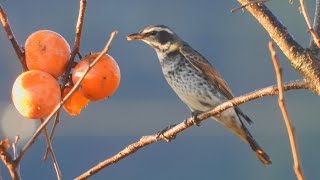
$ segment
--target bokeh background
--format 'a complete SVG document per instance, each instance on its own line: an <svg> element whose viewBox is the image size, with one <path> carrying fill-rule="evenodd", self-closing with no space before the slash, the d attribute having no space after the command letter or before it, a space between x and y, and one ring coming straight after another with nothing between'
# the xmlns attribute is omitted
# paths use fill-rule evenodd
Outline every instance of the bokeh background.
<svg viewBox="0 0 320 180"><path fill-rule="evenodd" d="M137 141L141 136L155 133L168 125L180 122L190 116L189 109L182 103L165 82L155 52L142 42L126 42L126 35L139 31L144 27L153 24L163 24L170 27L192 46L204 55L220 71L236 96L276 83L274 71L267 46L270 39L267 33L248 12L229 13L231 9L239 6L238 1L215 1L205 0L201 1L109 0L107 1L88 1L81 46L81 54L101 51L113 30L118 30L119 34L113 43L110 53L117 61L121 69L122 79L119 89L111 98L91 104L77 117L69 117L64 111L53 142L52 142L64 179L72 179L106 158L116 153L132 142ZM286 130L281 114L277 105L277 97L266 97L240 106L253 119L254 124L248 127L256 139L272 158L273 164L269 167L262 166L248 146L243 143L219 124L211 120L202 123L201 127L193 127L182 133L171 143L159 142L146 148L98 173L91 179L151 179L155 180L172 179L266 179L295 179L292 167L292 158ZM1 1L17 39L21 46L32 32L42 29L49 29L60 33L72 46L74 38L74 28L77 17L79 4L78 0L58 1L5 1ZM298 143L306 179L320 179L319 166L320 131L319 108L320 104L319 97L307 90L286 92L286 101L290 117L296 129L296 136ZM22 139L19 144L20 149L39 124L35 121L23 119L16 111L11 103L11 88L15 78L22 72L15 53L2 28L0 28L0 139L7 137L13 139L18 133ZM267 2L270 8L281 20L296 39L304 47L308 46L310 37L303 17L299 12L298 0L291 4L287 1L274 1ZM56 179L51 161L41 161L46 145L42 136L26 155L21 163L21 176L25 179ZM293 70L285 57L278 49L279 60L282 67L285 81L301 79L300 75ZM0 172L4 179L9 178L6 168L0 162ZM314 11L314 1L307 1L311 18Z"/></svg>

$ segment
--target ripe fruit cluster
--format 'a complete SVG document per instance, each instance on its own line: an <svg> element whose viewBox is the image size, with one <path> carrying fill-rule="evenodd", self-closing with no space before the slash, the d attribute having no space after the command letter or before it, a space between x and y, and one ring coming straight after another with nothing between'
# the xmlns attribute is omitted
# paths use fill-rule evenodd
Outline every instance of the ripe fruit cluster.
<svg viewBox="0 0 320 180"><path fill-rule="evenodd" d="M72 82L70 86L64 88L64 92L60 93L60 87L57 78L61 76L65 70L70 58L70 47L66 40L59 34L48 30L41 30L35 32L28 37L25 44L25 57L27 66L29 70L18 76L14 83L12 90L12 99L15 106L19 113L25 117L32 119L36 119L43 118L49 115L56 106L61 102L61 93L63 97L71 90L73 86L82 76L89 65L99 54L92 54L87 56L80 61L74 69L72 73ZM113 94L119 86L120 80L120 70L115 60L110 55L104 55L99 61L88 73L83 80L78 90L68 99L64 105L64 109L71 115L79 115L83 107L87 106L89 101L96 101L107 98Z"/></svg>

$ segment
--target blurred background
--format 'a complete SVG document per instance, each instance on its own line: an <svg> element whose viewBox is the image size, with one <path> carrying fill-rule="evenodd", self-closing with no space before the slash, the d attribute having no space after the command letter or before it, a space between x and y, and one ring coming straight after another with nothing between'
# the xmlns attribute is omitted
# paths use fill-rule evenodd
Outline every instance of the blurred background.
<svg viewBox="0 0 320 180"><path fill-rule="evenodd" d="M110 0L106 1L88 1L82 38L81 53L98 52L103 48L113 30L118 30L119 34L114 41L110 53L120 66L122 76L120 88L111 98L91 104L77 117L70 117L63 111L59 126L52 142L64 179L72 179L108 157L112 156L131 143L136 141L143 135L154 134L168 125L181 122L190 116L190 111L178 98L164 80L155 52L145 44L137 41L128 43L125 37L129 34L139 31L147 25L162 24L169 26L182 38L206 57L224 77L236 96L244 94L276 83L274 71L268 48L269 36L257 21L247 12L238 11L232 14L230 10L239 6L238 1L185 1ZM272 158L273 165L265 168L256 158L249 147L215 121L209 120L202 123L200 127L193 127L180 134L171 143L159 142L148 147L98 173L91 179L151 179L155 180L170 179L265 179L296 179L292 167L292 156L285 126L275 97L262 98L240 106L255 123L248 127L258 142ZM62 35L72 48L79 5L79 0L59 1L2 1L1 3L6 11L12 28L18 41L22 45L32 32L42 29L52 30ZM286 92L286 100L288 111L295 129L304 171L306 179L320 179L319 166L320 131L319 108L320 104L319 97L308 91L299 90ZM20 135L22 139L18 148L22 148L28 139L39 125L37 121L23 119L14 108L11 102L11 88L15 79L22 71L15 53L1 26L0 31L0 55L1 59L0 74L0 140L8 137L13 141L15 135ZM287 1L271 1L266 4L284 24L302 46L308 47L310 39L305 21L299 11L298 0L291 4ZM21 175L23 179L56 179L51 160L41 161L46 145L42 135L21 162ZM285 82L302 78L294 71L282 53L277 49ZM8 171L0 162L0 172L4 179L9 179ZM314 1L308 1L307 7L311 18L314 11Z"/></svg>

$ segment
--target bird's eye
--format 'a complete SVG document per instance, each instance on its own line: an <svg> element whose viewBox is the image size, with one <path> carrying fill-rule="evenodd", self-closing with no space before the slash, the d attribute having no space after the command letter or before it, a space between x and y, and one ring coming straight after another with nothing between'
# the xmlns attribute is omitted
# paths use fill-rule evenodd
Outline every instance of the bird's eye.
<svg viewBox="0 0 320 180"><path fill-rule="evenodd" d="M155 36L157 33L157 31L152 31L151 30L150 35Z"/></svg>

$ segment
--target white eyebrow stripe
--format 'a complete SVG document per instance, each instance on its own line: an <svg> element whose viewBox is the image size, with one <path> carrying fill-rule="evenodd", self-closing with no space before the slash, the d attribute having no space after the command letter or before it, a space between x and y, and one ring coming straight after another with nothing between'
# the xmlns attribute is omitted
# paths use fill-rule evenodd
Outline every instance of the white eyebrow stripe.
<svg viewBox="0 0 320 180"><path fill-rule="evenodd" d="M164 27L153 27L149 29L147 29L143 32L146 33L153 31L159 31L157 32L161 31L165 31L171 34L175 34L169 29Z"/></svg>

